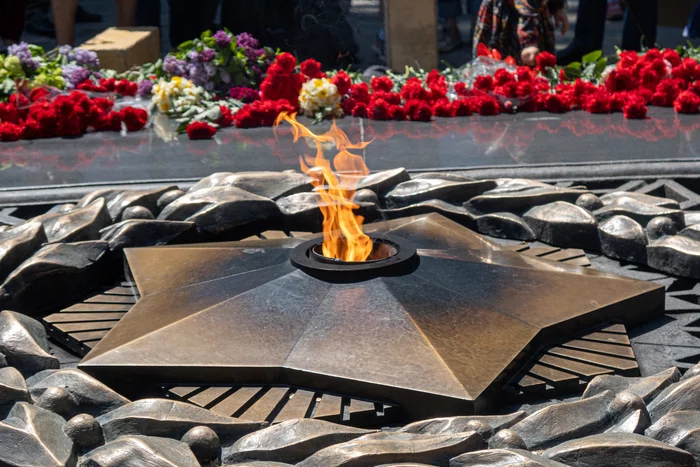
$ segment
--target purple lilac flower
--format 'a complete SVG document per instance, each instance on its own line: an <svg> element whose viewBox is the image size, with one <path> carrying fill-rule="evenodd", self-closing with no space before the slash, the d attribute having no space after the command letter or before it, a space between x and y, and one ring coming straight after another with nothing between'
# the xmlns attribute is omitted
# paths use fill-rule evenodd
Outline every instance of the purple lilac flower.
<svg viewBox="0 0 700 467"><path fill-rule="evenodd" d="M91 72L87 69L77 65L69 64L62 67L62 74L67 84L68 89L75 89L77 85L90 78Z"/></svg>
<svg viewBox="0 0 700 467"><path fill-rule="evenodd" d="M187 78L191 80L195 85L199 86L203 86L209 80L205 71L203 64L199 63L193 63L188 65L187 72Z"/></svg>
<svg viewBox="0 0 700 467"><path fill-rule="evenodd" d="M217 67L210 63L205 63L204 66L204 71L207 77L210 78L214 77L216 75Z"/></svg>
<svg viewBox="0 0 700 467"><path fill-rule="evenodd" d="M225 48L229 46L231 42L231 37L223 30L218 30L213 36L216 42L216 45L221 48Z"/></svg>
<svg viewBox="0 0 700 467"><path fill-rule="evenodd" d="M211 81L208 82L204 84L204 89L209 92L211 92L213 91L215 86L213 82Z"/></svg>
<svg viewBox="0 0 700 467"><path fill-rule="evenodd" d="M236 36L237 44L240 47L254 49L260 48L260 44L258 40L254 38L251 34L245 32Z"/></svg>
<svg viewBox="0 0 700 467"><path fill-rule="evenodd" d="M215 58L216 52L212 49L208 48L204 48L202 52L201 53L201 57L204 62L210 62Z"/></svg>
<svg viewBox="0 0 700 467"><path fill-rule="evenodd" d="M60 49L58 50L59 54L66 56L68 56L70 53L72 49L73 48L69 45L64 45L58 48Z"/></svg>
<svg viewBox="0 0 700 467"><path fill-rule="evenodd" d="M188 59L192 61L192 62L196 62L200 60L200 54L195 50L190 50L187 54Z"/></svg>
<svg viewBox="0 0 700 467"><path fill-rule="evenodd" d="M139 85L137 92L137 96L141 97L142 98L146 98L150 96L152 91L153 84L151 80L147 79L144 79Z"/></svg>
<svg viewBox="0 0 700 467"><path fill-rule="evenodd" d="M219 69L219 76L221 80L221 82L225 84L229 84L231 81L231 77L229 73L225 70L222 68L223 69Z"/></svg>
<svg viewBox="0 0 700 467"><path fill-rule="evenodd" d="M165 72L172 76L185 76L185 70L186 62L178 59L175 56L169 55L164 59L162 67Z"/></svg>
<svg viewBox="0 0 700 467"><path fill-rule="evenodd" d="M75 49L72 51L72 55L71 59L75 60L76 64L82 66L93 69L99 69L99 60L97 54L93 51L81 49Z"/></svg>
<svg viewBox="0 0 700 467"><path fill-rule="evenodd" d="M39 67L39 63L36 59L32 58L31 52L29 46L26 42L21 42L21 43L8 46L8 54L18 57L23 67L30 70L34 70Z"/></svg>

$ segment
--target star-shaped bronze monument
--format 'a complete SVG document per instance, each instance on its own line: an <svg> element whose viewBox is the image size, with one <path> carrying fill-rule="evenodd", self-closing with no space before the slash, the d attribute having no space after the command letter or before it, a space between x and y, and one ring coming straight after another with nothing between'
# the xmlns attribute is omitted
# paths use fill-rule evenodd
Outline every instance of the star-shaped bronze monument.
<svg viewBox="0 0 700 467"><path fill-rule="evenodd" d="M663 312L664 290L661 286L588 269L543 260L504 250L481 236L441 216L433 214L371 224L365 230L395 242L399 250L417 252L410 260L384 272L381 268L365 276L334 276L331 265L312 271L292 259L302 239L268 240L132 249L125 254L142 298L82 361L80 368L104 381L122 387L133 383L182 384L281 384L397 403L413 414L422 416L479 411L497 397L505 382L542 343L554 343L588 327L618 319L632 325Z"/></svg>

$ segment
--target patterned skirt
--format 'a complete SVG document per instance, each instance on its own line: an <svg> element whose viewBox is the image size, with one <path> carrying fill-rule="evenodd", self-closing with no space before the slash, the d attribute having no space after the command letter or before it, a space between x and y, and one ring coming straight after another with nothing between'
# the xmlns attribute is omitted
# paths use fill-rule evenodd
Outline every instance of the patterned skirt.
<svg viewBox="0 0 700 467"><path fill-rule="evenodd" d="M474 35L474 54L475 58L478 44L483 43L491 49L497 49L504 57L511 56L519 62L521 50L526 47L534 45L542 51L554 53L555 49L554 25L552 21L550 10L556 3L563 6L562 2L541 2L537 0L484 0L480 9ZM526 11L531 14L521 24L521 19L526 18L520 13Z"/></svg>

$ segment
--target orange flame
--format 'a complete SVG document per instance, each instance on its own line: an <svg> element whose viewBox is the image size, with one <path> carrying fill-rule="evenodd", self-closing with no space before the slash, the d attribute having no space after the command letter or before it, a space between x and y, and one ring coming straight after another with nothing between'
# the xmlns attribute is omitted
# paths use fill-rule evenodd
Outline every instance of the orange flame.
<svg viewBox="0 0 700 467"><path fill-rule="evenodd" d="M315 156L300 155L301 170L312 177L316 192L320 194L322 201L320 208L324 216L323 227L324 240L322 248L324 256L341 260L359 262L366 261L373 249L372 240L362 231L363 217L353 214L353 210L359 207L351 201L361 177L370 173L361 156L350 153L350 149L364 149L369 143L351 143L346 134L338 128L334 120L329 131L320 135L315 134L296 120L296 115L283 113L277 118L276 125L284 121L288 122L292 127L295 142L303 137L315 144L317 150ZM323 153L324 146L334 146L338 151L333 160L333 171L330 161L325 159Z"/></svg>

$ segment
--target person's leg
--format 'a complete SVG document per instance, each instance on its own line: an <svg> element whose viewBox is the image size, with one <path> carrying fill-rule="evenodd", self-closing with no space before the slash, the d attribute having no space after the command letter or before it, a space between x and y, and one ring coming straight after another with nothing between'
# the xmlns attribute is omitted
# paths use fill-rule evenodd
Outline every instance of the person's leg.
<svg viewBox="0 0 700 467"><path fill-rule="evenodd" d="M579 3L575 28L575 37L567 48L557 54L557 59L559 64L565 65L574 61L580 61L583 55L598 50L602 49L607 11L607 0L580 0Z"/></svg>
<svg viewBox="0 0 700 467"><path fill-rule="evenodd" d="M133 27L136 23L136 11L138 0L115 0L116 18L116 23L117 27ZM160 1L158 0L143 0L146 1Z"/></svg>
<svg viewBox="0 0 700 467"><path fill-rule="evenodd" d="M656 41L657 29L658 4L656 0L628 0L628 7L625 15L621 48L625 50L640 50L642 45L653 48Z"/></svg>
<svg viewBox="0 0 700 467"><path fill-rule="evenodd" d="M56 32L56 39L59 45L73 45L74 41L74 36L75 14L78 0L52 0L51 3Z"/></svg>
<svg viewBox="0 0 700 467"><path fill-rule="evenodd" d="M148 26L161 27L161 4L160 0L142 0L137 2L135 17L137 26Z"/></svg>
<svg viewBox="0 0 700 467"><path fill-rule="evenodd" d="M197 0L197 5L194 9L190 0L168 0L170 12L170 41L173 48L186 41L199 37L201 33L212 26L218 5L217 0Z"/></svg>

